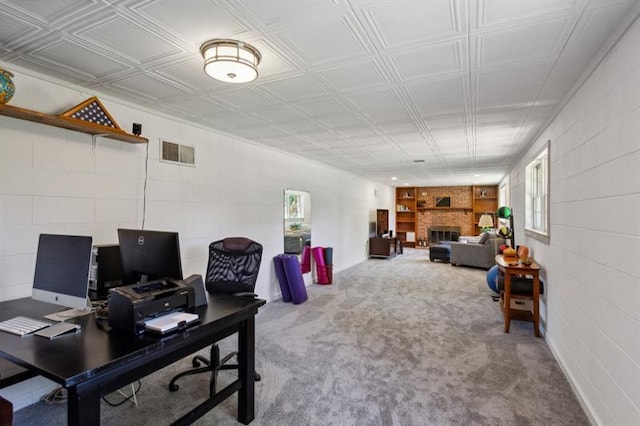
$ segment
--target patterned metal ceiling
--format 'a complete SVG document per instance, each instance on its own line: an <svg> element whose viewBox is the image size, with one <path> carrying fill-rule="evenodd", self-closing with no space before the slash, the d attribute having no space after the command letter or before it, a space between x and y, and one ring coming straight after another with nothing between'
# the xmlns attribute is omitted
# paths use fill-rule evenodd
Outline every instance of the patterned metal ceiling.
<svg viewBox="0 0 640 426"><path fill-rule="evenodd" d="M389 185L459 185L497 183L580 83L640 12L638 0L416 0L372 1L350 0L240 0L216 1L194 0L0 0L0 61L43 73L112 96L259 143L328 164ZM199 48L204 41L215 38L239 39L257 47L263 56L257 81L240 85L223 84L205 76Z"/></svg>

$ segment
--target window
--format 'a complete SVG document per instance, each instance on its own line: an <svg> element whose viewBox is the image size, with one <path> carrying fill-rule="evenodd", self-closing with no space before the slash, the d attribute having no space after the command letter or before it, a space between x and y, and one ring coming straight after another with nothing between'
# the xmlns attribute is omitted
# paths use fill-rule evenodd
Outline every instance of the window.
<svg viewBox="0 0 640 426"><path fill-rule="evenodd" d="M544 148L526 167L525 182L525 234L549 244L550 233L549 235L549 141Z"/></svg>

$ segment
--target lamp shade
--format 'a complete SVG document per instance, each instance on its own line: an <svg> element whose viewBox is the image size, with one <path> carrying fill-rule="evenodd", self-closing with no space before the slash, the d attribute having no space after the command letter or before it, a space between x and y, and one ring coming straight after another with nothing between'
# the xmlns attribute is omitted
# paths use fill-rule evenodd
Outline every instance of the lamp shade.
<svg viewBox="0 0 640 426"><path fill-rule="evenodd" d="M499 207L496 214L498 218L504 219L508 219L512 216L512 212L510 207L504 206L500 207Z"/></svg>
<svg viewBox="0 0 640 426"><path fill-rule="evenodd" d="M492 228L494 225L491 215L487 214L483 214L479 219L478 226L482 228Z"/></svg>
<svg viewBox="0 0 640 426"><path fill-rule="evenodd" d="M216 39L205 42L201 47L200 50L204 60L204 72L211 77L220 81L232 83L244 83L252 81L256 79L258 75L257 67L261 59L261 55L257 49L250 45L240 41L227 39Z"/></svg>

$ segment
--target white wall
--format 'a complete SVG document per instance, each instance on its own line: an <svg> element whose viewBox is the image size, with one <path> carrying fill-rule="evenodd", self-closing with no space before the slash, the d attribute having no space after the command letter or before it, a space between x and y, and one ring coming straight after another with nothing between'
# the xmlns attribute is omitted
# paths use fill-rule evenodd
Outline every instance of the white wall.
<svg viewBox="0 0 640 426"><path fill-rule="evenodd" d="M640 425L640 49L640 22L636 22L567 104L509 175L512 205L514 210L516 243L531 246L534 258L544 266L545 291L543 309L547 341L594 422L605 425ZM551 243L547 245L524 236L524 168L547 140L550 140L551 180L550 184L551 220Z"/></svg>
<svg viewBox="0 0 640 426"><path fill-rule="evenodd" d="M271 258L283 250L283 196L285 188L311 191L313 245L334 247L334 273L365 260L371 210L393 207L393 189L320 164L261 147L251 143L145 111L96 93L87 93L59 82L45 81L33 73L0 63L15 74L16 92L11 105L54 114L62 113L90 97L97 95L122 129L130 130L133 122L142 123L144 136L150 139L145 229L179 231L184 274L205 273L209 242L228 236L247 236L264 244L263 262L256 289L260 296L270 300L280 296L272 266ZM139 228L142 224L146 145L134 145L99 137L94 147L89 135L16 119L0 116L0 301L30 296L39 233L61 233L93 236L96 244L117 242L117 227ZM196 167L178 166L158 161L160 138L196 146ZM14 403L24 397L24 392L13 398L3 391Z"/></svg>

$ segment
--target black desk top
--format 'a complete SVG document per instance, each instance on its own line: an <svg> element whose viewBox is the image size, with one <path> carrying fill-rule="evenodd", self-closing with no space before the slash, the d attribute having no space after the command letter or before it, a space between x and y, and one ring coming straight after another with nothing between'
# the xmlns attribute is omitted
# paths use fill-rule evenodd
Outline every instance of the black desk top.
<svg viewBox="0 0 640 426"><path fill-rule="evenodd" d="M265 304L265 300L228 296L209 296L209 304L195 309L200 317L200 323L181 331L162 336L153 335L148 333L138 336L117 330L108 330L108 322L97 321L94 314L67 320L81 325L81 331L75 334L65 335L52 340L34 335L22 337L0 331L0 356L32 370L64 386L72 386L89 379L100 373L117 374L121 365L141 362L169 350L188 347L191 342L210 336L212 328L221 329L237 323L239 318L255 315L259 307ZM58 306L33 300L29 298L0 302L0 321L21 315L37 318L61 310Z"/></svg>

